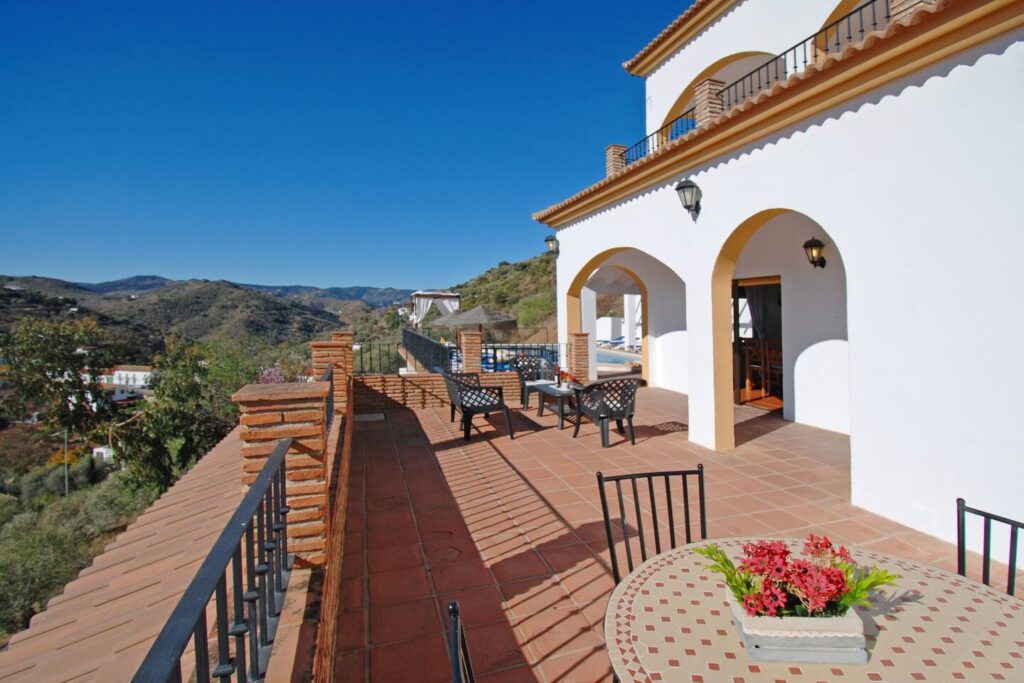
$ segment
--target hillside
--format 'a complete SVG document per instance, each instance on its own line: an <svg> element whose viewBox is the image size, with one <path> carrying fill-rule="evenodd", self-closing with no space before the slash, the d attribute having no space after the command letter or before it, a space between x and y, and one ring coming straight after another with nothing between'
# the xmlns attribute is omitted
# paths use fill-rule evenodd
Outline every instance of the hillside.
<svg viewBox="0 0 1024 683"><path fill-rule="evenodd" d="M463 295L463 309L467 310L479 304L516 315L519 327L546 327L552 332L556 331L555 270L555 256L548 252L523 261L514 263L504 262L467 282L456 285L450 289ZM613 315L622 316L622 296L613 294L598 294L597 299L598 316Z"/></svg>
<svg viewBox="0 0 1024 683"><path fill-rule="evenodd" d="M463 295L462 310L482 305L516 315L520 329L540 327L554 329L555 305L555 256L548 252L523 261L512 263L504 261L480 275L466 282L454 286L450 289Z"/></svg>
<svg viewBox="0 0 1024 683"><path fill-rule="evenodd" d="M154 354L162 347L163 339L159 332L137 321L122 319L86 307L73 298L49 296L41 292L26 289L14 290L5 288L0 290L0 339L23 318L30 317L55 322L79 318L93 317L109 334L118 356L124 362L149 362Z"/></svg>
<svg viewBox="0 0 1024 683"><path fill-rule="evenodd" d="M334 314L223 281L186 281L151 290L129 297L104 297L92 303L96 309L113 317L134 321L163 334L172 333L197 341L214 339L235 340L255 339L270 344L311 339L321 333L344 326L342 321Z"/></svg>

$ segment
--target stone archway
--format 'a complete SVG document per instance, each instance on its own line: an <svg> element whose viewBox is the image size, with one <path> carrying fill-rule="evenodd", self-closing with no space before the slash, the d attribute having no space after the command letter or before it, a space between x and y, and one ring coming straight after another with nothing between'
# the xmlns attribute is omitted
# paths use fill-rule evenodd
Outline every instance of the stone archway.
<svg viewBox="0 0 1024 683"><path fill-rule="evenodd" d="M685 303L685 282L664 263L642 250L629 247L619 247L606 250L592 257L576 272L565 293L566 329L568 333L587 331L584 322L584 287L591 278L602 269L613 269L624 274L635 285L640 294L641 312L642 358L643 378L651 384L684 391L687 379L685 369L686 358L685 345L686 324Z"/></svg>
<svg viewBox="0 0 1024 683"><path fill-rule="evenodd" d="M736 277L780 276L782 288L782 354L781 369L787 398L783 414L786 419L835 431L849 433L849 391L846 272L840 249L820 224L804 214L788 209L778 208L760 212L743 221L730 235L721 248L712 273L712 317L715 427L716 443L719 449L733 448L735 441L734 413L733 284ZM812 267L803 251L803 241L815 236L826 244L827 266L823 269Z"/></svg>

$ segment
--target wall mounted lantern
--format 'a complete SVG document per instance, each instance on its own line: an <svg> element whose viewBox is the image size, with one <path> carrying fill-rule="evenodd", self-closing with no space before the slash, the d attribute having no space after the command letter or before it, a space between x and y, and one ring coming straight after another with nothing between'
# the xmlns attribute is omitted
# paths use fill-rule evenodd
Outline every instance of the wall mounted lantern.
<svg viewBox="0 0 1024 683"><path fill-rule="evenodd" d="M545 243L549 252L553 253L557 255L559 252L559 241L554 235L550 235L545 238Z"/></svg>
<svg viewBox="0 0 1024 683"><path fill-rule="evenodd" d="M825 268L827 260L823 257L824 243L817 239L812 237L802 245L810 264L816 268Z"/></svg>
<svg viewBox="0 0 1024 683"><path fill-rule="evenodd" d="M701 205L702 192L698 185L691 180L687 179L677 184L675 188L683 206L688 212L695 213L699 213Z"/></svg>

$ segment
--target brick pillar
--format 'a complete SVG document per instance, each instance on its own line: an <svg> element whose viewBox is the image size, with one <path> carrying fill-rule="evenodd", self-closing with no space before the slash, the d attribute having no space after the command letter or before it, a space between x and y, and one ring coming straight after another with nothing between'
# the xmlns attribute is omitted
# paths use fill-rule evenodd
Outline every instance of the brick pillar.
<svg viewBox="0 0 1024 683"><path fill-rule="evenodd" d="M235 393L231 399L240 406L243 465L242 482L246 487L254 481L281 439L291 437L293 441L286 457L287 502L291 509L288 516L289 548L303 564L322 564L324 559L326 492L327 480L325 463L326 443L326 401L331 383L317 381L306 383L268 384L249 384Z"/></svg>
<svg viewBox="0 0 1024 683"><path fill-rule="evenodd" d="M462 372L473 372L478 373L482 371L481 361L482 351L482 334L478 331L464 331L460 333L460 345L462 356L463 367Z"/></svg>
<svg viewBox="0 0 1024 683"><path fill-rule="evenodd" d="M335 361L334 368L333 396L335 409L335 413L344 413L348 403L348 380L354 373L353 341L354 337L354 332L332 332L332 343L338 344L341 350L340 357Z"/></svg>
<svg viewBox="0 0 1024 683"><path fill-rule="evenodd" d="M627 149L625 145L613 144L607 146L605 150L606 154L606 176L610 176L622 171L626 168L624 153Z"/></svg>
<svg viewBox="0 0 1024 683"><path fill-rule="evenodd" d="M585 332L570 333L567 352L568 358L568 370L579 382L584 383L589 381L589 334Z"/></svg>
<svg viewBox="0 0 1024 683"><path fill-rule="evenodd" d="M934 7L939 4L939 0L891 0L890 7L891 17L892 21L898 21L919 7Z"/></svg>
<svg viewBox="0 0 1024 683"><path fill-rule="evenodd" d="M709 78L697 84L695 91L695 117L697 126L703 126L723 114L723 106L719 94L725 84L721 81Z"/></svg>

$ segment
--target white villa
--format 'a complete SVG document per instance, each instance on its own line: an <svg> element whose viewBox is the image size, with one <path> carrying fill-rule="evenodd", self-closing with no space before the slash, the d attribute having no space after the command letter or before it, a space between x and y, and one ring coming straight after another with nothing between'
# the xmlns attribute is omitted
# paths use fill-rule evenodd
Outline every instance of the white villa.
<svg viewBox="0 0 1024 683"><path fill-rule="evenodd" d="M1011 0L698 0L623 66L645 82L647 136L637 143L606 148L606 177L533 217L556 230L559 340L565 344L578 332L595 333L595 291L641 296L645 377L651 385L687 394L689 440L716 451L734 448L734 404L759 400L782 406L784 419L850 435L852 503L937 537L955 542L955 498L1012 518L1023 519L1024 425L1015 402L1023 373L1013 359L1024 332L1024 319L1005 303L1016 289L1013 260L1024 253L1024 207L1019 194L1024 176L1024 1Z"/></svg>

